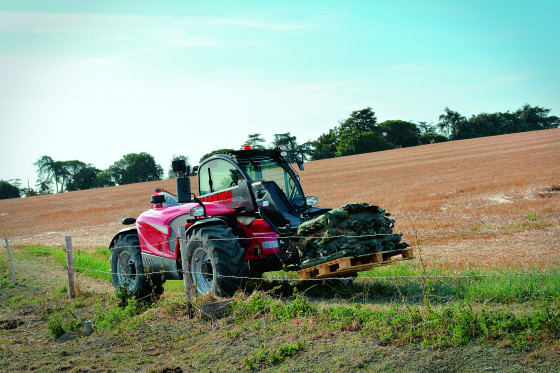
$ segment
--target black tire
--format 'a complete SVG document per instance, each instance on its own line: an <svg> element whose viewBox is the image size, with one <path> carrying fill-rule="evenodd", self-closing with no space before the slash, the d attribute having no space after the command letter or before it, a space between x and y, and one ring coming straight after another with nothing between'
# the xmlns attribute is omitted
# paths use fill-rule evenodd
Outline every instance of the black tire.
<svg viewBox="0 0 560 373"><path fill-rule="evenodd" d="M245 252L230 227L221 226L207 226L196 230L187 238L186 250L188 270L194 287L198 293L203 294L209 293L220 296L233 296L238 289L246 287L247 265L244 258Z"/></svg>
<svg viewBox="0 0 560 373"><path fill-rule="evenodd" d="M111 261L112 283L116 290L126 284L127 288L128 296L133 296L137 299L145 300L149 299L159 291L163 292L163 287L155 281L150 281L150 278L144 274L144 270L139 243L138 234L133 232L120 235L116 240L111 250ZM154 292L152 290L152 283L155 283Z"/></svg>

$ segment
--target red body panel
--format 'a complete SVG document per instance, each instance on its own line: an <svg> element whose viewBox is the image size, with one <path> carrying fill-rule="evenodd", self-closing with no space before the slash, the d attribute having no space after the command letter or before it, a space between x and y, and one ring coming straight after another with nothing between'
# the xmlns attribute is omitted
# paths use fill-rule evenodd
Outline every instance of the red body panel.
<svg viewBox="0 0 560 373"><path fill-rule="evenodd" d="M189 203L180 206L162 207L155 205L149 210L141 214L136 221L136 225L138 232L141 249L141 251L152 255L161 256L172 259L178 259L177 250L169 248L169 240L171 233L169 225L172 220L178 216L190 213L190 209L200 205L197 203ZM204 203L208 217L233 213L232 209L219 203Z"/></svg>
<svg viewBox="0 0 560 373"><path fill-rule="evenodd" d="M151 209L141 214L136 221L137 228L142 252L153 255L160 256L170 259L178 259L177 247L170 248L169 243L170 238L174 239L170 241L178 243L171 235L170 222L179 216L189 214L192 208L200 205L194 202L178 206L163 207L160 205L153 205ZM248 227L247 227L238 222L239 228L246 233L244 239L240 241L241 245L246 249L245 260L256 260L271 255L276 255L280 253L277 239L276 241L277 233L262 219L257 219ZM217 216L234 213L235 211L224 204L228 199L226 195L214 198L214 202L205 202L204 204L208 217ZM260 250L253 250L258 247Z"/></svg>
<svg viewBox="0 0 560 373"><path fill-rule="evenodd" d="M271 227L262 219L256 219L251 225L249 229L251 234L260 245L262 250L262 256L258 256L251 251L247 251L245 258L248 260L259 259L271 255L275 255L279 253L278 243L276 239L277 233L273 231Z"/></svg>

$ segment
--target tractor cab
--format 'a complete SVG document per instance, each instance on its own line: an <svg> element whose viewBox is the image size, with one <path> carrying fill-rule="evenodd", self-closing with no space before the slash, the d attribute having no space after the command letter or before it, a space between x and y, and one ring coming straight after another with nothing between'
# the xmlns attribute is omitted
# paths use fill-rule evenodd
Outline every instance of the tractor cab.
<svg viewBox="0 0 560 373"><path fill-rule="evenodd" d="M236 211L240 222L248 227L258 218L264 219L276 232L295 230L302 221L308 218L309 214L323 213L324 209L310 208L318 200L314 197L306 197L299 181L299 176L286 160L287 153L281 150L254 150L247 149L224 154L217 154L204 160L198 169L198 181L200 200L210 202L220 202L230 207ZM298 158L298 165L303 169L302 162Z"/></svg>

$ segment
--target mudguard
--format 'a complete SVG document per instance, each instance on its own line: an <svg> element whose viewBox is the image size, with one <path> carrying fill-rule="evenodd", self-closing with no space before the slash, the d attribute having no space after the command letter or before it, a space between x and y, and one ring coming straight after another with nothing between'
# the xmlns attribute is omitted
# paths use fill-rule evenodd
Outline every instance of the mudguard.
<svg viewBox="0 0 560 373"><path fill-rule="evenodd" d="M111 249L117 237L124 233L133 232L137 232L137 230L135 226L133 227L128 227L121 230L113 237L109 246L109 249Z"/></svg>
<svg viewBox="0 0 560 373"><path fill-rule="evenodd" d="M187 235L191 232L196 228L208 225L214 225L217 223L221 224L227 227L229 227L227 223L222 219L217 217L209 217L209 218L198 220L194 223L188 227L186 231Z"/></svg>

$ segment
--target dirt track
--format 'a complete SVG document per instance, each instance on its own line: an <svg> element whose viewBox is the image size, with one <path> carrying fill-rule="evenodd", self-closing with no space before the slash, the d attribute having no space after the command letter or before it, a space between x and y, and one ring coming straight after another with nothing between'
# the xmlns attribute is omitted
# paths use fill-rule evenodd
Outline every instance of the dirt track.
<svg viewBox="0 0 560 373"><path fill-rule="evenodd" d="M319 196L320 205L334 207L354 202L366 202L386 208L397 221L395 231L405 232L404 240L415 246L417 238L427 260L467 266L473 265L498 266L524 263L543 267L560 265L560 215L534 220L509 220L535 214L539 217L560 213L560 129L549 130L435 144L305 163L301 178L307 195ZM174 180L159 181L27 198L0 201L0 237L8 237L13 245L31 245L60 246L64 244L64 236L71 235L76 246L84 247L107 246L112 236L121 229L120 220L124 217L135 217L148 208L150 195L155 187L163 187L174 192ZM196 178L192 178L193 191L196 191Z"/></svg>

